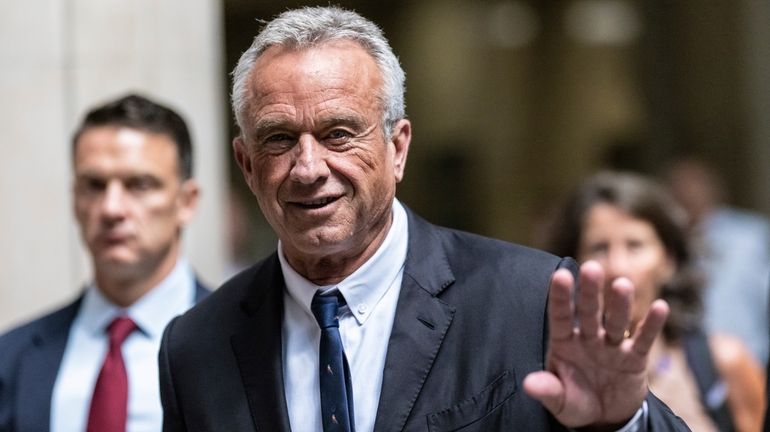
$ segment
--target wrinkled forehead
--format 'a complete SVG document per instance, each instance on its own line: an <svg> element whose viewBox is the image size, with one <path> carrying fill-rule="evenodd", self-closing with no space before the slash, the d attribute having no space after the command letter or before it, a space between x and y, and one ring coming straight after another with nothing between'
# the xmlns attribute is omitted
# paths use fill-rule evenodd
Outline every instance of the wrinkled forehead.
<svg viewBox="0 0 770 432"><path fill-rule="evenodd" d="M373 57L358 43L347 40L340 40L305 48L274 46L265 51L258 59L251 70L248 82L248 94L245 117L253 117L263 104L277 96L290 96L287 100L299 100L323 93L328 94L337 94L354 99L366 100L379 105L379 97L383 84L382 74Z"/></svg>
<svg viewBox="0 0 770 432"><path fill-rule="evenodd" d="M355 75L360 79L365 78L371 79L380 83L382 79L382 74L379 67L374 58L363 46L353 40L341 39L306 47L275 45L268 48L258 57L250 72L250 83L252 87L257 82L266 74L270 74L272 78L292 79L309 78L322 78L323 74L338 74L347 73Z"/></svg>

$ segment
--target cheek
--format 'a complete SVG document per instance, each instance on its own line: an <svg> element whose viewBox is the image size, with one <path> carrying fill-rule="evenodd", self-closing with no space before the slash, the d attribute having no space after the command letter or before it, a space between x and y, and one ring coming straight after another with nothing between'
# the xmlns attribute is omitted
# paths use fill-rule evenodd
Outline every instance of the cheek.
<svg viewBox="0 0 770 432"><path fill-rule="evenodd" d="M388 157L387 152L378 152L363 149L351 155L356 159L355 164L360 166L363 171L375 172L381 170L382 166L385 165L385 158Z"/></svg>
<svg viewBox="0 0 770 432"><path fill-rule="evenodd" d="M280 157L261 158L255 157L252 161L253 170L251 174L247 179L247 183L254 194L259 198L264 195L268 194L272 191L276 191L289 175L291 164L287 154Z"/></svg>
<svg viewBox="0 0 770 432"><path fill-rule="evenodd" d="M636 281L638 293L636 297L642 301L643 305L646 307L655 299L659 296L664 281L662 277L661 267L657 260L653 260L653 261L645 263L645 265L640 265L636 277Z"/></svg>
<svg viewBox="0 0 770 432"><path fill-rule="evenodd" d="M134 218L138 222L144 225L153 227L158 231L172 231L171 227L177 227L180 223L180 214L182 206L176 197L168 196L164 195L150 198L142 202L138 202L127 210L127 215Z"/></svg>
<svg viewBox="0 0 770 432"><path fill-rule="evenodd" d="M659 264L658 269L655 276L655 282L657 289L655 295L657 297L659 296L663 286L671 281L674 275L674 271L670 266L670 262L664 261Z"/></svg>
<svg viewBox="0 0 770 432"><path fill-rule="evenodd" d="M94 205L78 200L76 201L74 209L75 217L80 227L81 231L86 232L92 231L96 228L98 221L98 212Z"/></svg>
<svg viewBox="0 0 770 432"><path fill-rule="evenodd" d="M363 192L372 195L377 198L381 198L385 196L395 187L396 181L393 165L390 161L386 159L389 156L384 152L380 153L362 152L357 158L355 163L347 163L347 171L349 180L358 185L359 189L363 189Z"/></svg>

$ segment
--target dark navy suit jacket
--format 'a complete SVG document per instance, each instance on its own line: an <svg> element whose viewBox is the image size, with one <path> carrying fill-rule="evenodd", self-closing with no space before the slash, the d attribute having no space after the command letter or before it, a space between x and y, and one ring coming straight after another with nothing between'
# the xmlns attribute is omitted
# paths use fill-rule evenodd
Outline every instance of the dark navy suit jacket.
<svg viewBox="0 0 770 432"><path fill-rule="evenodd" d="M0 432L42 432L50 430L49 424L52 393L61 360L66 346L70 328L78 312L82 299L82 294L76 301L62 308L10 331L0 337ZM208 295L211 291L196 280L196 302Z"/></svg>
<svg viewBox="0 0 770 432"><path fill-rule="evenodd" d="M540 404L522 391L522 380L528 373L543 369L546 346L546 302L551 274L558 266L577 267L571 259L564 260L536 250L432 225L408 211L409 245L392 333L389 341L375 431L453 431L474 432L563 430ZM166 328L160 352L160 375L165 431L235 431L286 432L290 431L282 374L282 321L284 280L276 253L235 277L190 311L172 321ZM666 406L652 396L648 398L652 431L689 430Z"/></svg>

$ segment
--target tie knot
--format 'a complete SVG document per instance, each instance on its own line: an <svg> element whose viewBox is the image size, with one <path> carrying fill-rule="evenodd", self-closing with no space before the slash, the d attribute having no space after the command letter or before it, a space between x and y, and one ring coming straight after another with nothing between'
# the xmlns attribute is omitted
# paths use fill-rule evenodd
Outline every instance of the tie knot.
<svg viewBox="0 0 770 432"><path fill-rule="evenodd" d="M129 318L125 316L121 316L114 319L107 328L110 344L120 346L130 334L132 332L137 328L136 324Z"/></svg>
<svg viewBox="0 0 770 432"><path fill-rule="evenodd" d="M332 327L339 327L339 318L338 313L340 305L345 305L344 299L337 290L334 294L322 294L318 291L314 296L311 303L311 309L321 329L324 329Z"/></svg>

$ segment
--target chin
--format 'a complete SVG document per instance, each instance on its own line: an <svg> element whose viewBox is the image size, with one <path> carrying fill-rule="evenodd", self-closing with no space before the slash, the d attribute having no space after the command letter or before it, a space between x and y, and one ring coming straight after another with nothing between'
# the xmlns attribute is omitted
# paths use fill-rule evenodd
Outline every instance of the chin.
<svg viewBox="0 0 770 432"><path fill-rule="evenodd" d="M292 243L295 247L304 253L311 255L330 255L328 254L343 252L350 249L351 240L353 239L353 232L343 232L324 230L318 230L320 231L304 233L300 238L296 238Z"/></svg>

